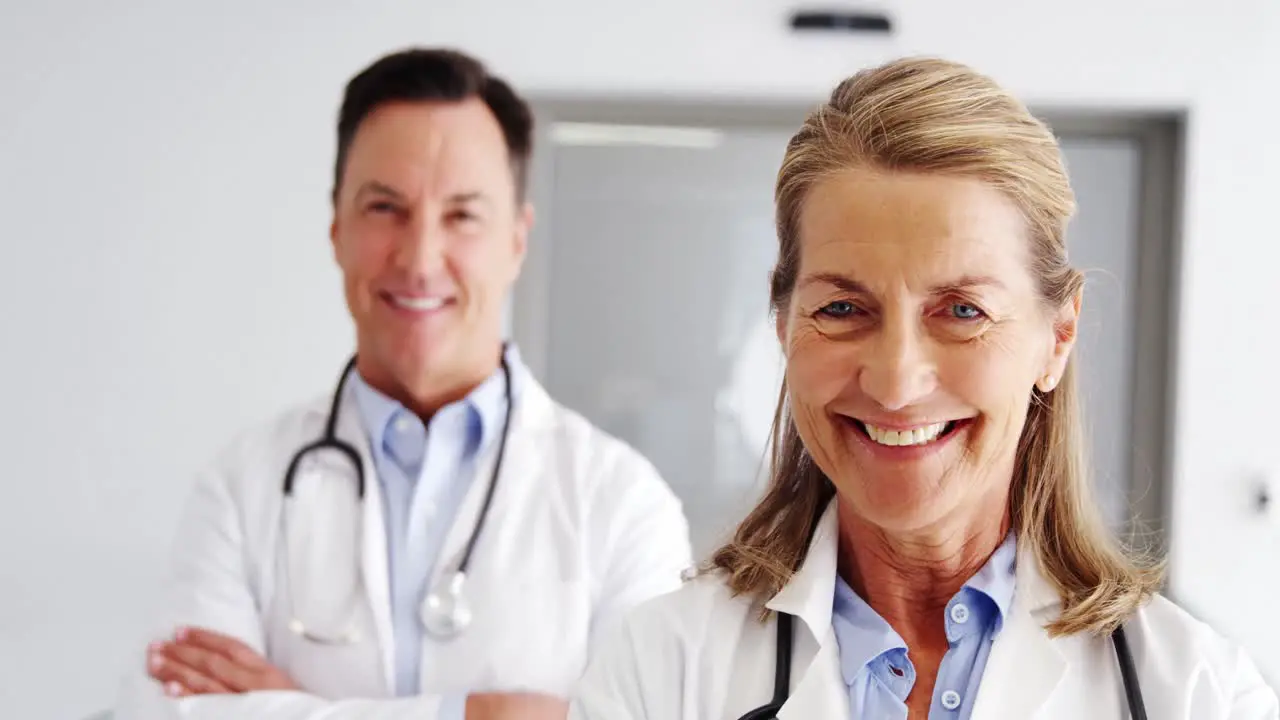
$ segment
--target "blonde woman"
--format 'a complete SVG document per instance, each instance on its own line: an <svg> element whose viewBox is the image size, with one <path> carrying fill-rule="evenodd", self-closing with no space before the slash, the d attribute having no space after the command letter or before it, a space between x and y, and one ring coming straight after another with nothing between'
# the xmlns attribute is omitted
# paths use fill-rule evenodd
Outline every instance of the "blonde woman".
<svg viewBox="0 0 1280 720"><path fill-rule="evenodd" d="M582 720L731 720L735 718L1027 720L1278 718L1277 697L1240 650L1157 594L1161 568L1132 557L1112 541L1089 494L1090 468L1083 462L1072 354L1082 297L1082 275L1068 264L1064 233L1075 202L1053 134L993 81L961 65L933 59L906 59L860 73L842 83L791 140L776 184L778 258L770 289L777 333L786 357L785 385L775 422L771 486L705 572L677 592L640 607L592 662L570 714Z"/></svg>

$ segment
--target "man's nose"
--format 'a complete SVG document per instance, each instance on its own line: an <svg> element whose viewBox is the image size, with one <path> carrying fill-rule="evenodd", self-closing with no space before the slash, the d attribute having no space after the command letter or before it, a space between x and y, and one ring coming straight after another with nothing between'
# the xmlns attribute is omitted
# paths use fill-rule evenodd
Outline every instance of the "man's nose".
<svg viewBox="0 0 1280 720"><path fill-rule="evenodd" d="M420 216L406 224L404 232L399 241L396 253L396 264L398 268L414 275L429 275L439 268L443 261L446 237L443 228L439 222L427 217Z"/></svg>

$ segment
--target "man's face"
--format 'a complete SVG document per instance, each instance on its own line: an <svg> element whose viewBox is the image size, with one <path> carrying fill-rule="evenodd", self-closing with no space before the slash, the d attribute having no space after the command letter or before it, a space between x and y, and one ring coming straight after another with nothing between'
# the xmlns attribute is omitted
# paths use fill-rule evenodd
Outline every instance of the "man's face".
<svg viewBox="0 0 1280 720"><path fill-rule="evenodd" d="M335 256L343 274L346 300L356 327L360 371L366 380L386 391L416 396L421 388L474 379L476 371L497 362L504 300L518 275L525 252L532 211L519 203L506 143L497 119L480 99L471 99L460 102L401 102L382 105L364 119L352 140L336 198L331 234Z"/></svg>

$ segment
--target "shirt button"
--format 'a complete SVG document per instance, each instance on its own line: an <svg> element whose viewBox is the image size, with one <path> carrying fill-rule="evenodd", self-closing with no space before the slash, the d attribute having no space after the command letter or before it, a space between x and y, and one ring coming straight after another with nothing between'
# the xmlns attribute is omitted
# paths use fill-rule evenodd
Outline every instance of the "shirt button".
<svg viewBox="0 0 1280 720"><path fill-rule="evenodd" d="M412 419L406 416L400 416L395 422L394 428L401 433L407 433L412 429L413 425Z"/></svg>
<svg viewBox="0 0 1280 720"><path fill-rule="evenodd" d="M963 624L967 622L970 616L970 612L966 604L958 603L952 607L950 613L953 621L958 624Z"/></svg>
<svg viewBox="0 0 1280 720"><path fill-rule="evenodd" d="M941 695L941 703L944 708L948 710L954 710L958 708L961 702L960 696L956 691L948 690Z"/></svg>

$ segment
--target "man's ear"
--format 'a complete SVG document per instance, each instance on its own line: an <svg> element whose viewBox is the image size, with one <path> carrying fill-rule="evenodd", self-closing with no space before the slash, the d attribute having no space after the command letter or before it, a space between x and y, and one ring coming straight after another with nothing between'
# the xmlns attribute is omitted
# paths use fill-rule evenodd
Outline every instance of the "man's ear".
<svg viewBox="0 0 1280 720"><path fill-rule="evenodd" d="M331 221L329 231L329 236L331 243L331 248L334 253L336 259L339 233L339 216L338 209L339 197L338 190L336 187L331 194Z"/></svg>
<svg viewBox="0 0 1280 720"><path fill-rule="evenodd" d="M528 202L524 202L518 211L516 226L516 252L518 257L523 258L527 252L528 237L531 232L534 225L535 217L535 212L532 203Z"/></svg>
<svg viewBox="0 0 1280 720"><path fill-rule="evenodd" d="M1058 309L1053 318L1053 345L1045 372L1037 383L1040 391L1047 392L1057 385L1064 373L1077 339L1082 300L1083 287L1074 294L1072 298Z"/></svg>
<svg viewBox="0 0 1280 720"><path fill-rule="evenodd" d="M527 252L529 235L533 227L535 217L533 205L525 201L518 209L514 225L513 248L514 260L513 267L515 276L519 277Z"/></svg>

